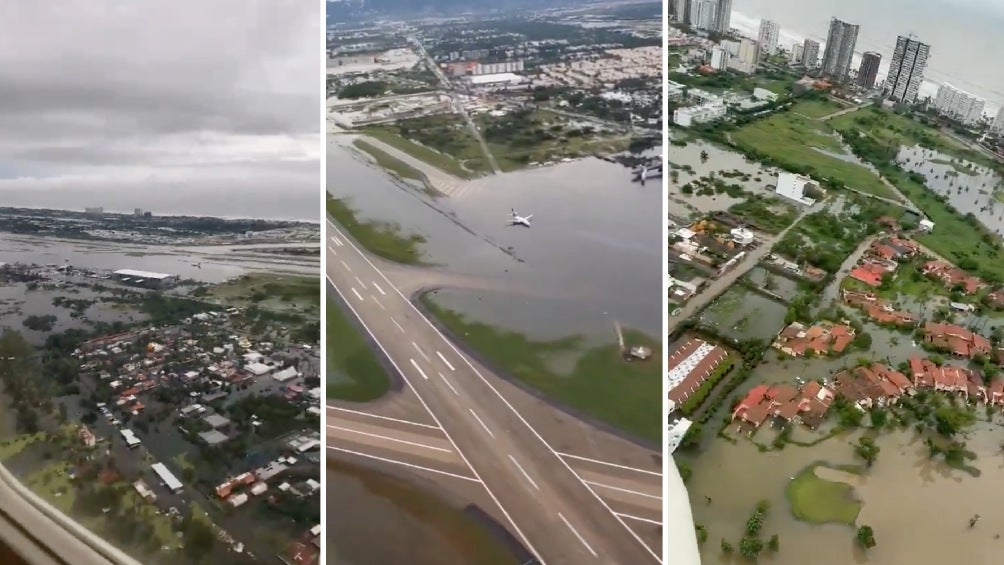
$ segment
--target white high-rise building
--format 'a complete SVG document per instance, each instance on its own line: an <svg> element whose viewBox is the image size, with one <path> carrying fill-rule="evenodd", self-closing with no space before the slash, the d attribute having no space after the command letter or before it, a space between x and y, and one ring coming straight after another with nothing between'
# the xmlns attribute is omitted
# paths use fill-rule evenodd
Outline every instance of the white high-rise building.
<svg viewBox="0 0 1004 565"><path fill-rule="evenodd" d="M760 57L760 43L743 37L740 42L737 56L729 59L728 64L729 68L745 74L752 74L756 71Z"/></svg>
<svg viewBox="0 0 1004 565"><path fill-rule="evenodd" d="M768 55L772 55L777 52L780 30L779 24L771 20L763 19L760 24L759 31L759 44L762 52Z"/></svg>
<svg viewBox="0 0 1004 565"><path fill-rule="evenodd" d="M727 51L721 47L716 47L712 49L710 60L710 66L716 70L721 71L725 70L730 57Z"/></svg>
<svg viewBox="0 0 1004 565"><path fill-rule="evenodd" d="M820 48L820 43L810 39L806 39L804 42L802 58L803 64L808 69L814 69L818 64Z"/></svg>
<svg viewBox="0 0 1004 565"><path fill-rule="evenodd" d="M956 88L947 83L940 86L932 106L938 113L970 126L977 124L982 118L986 103L983 99Z"/></svg>
<svg viewBox="0 0 1004 565"><path fill-rule="evenodd" d="M847 80L856 45L859 30L859 26L842 21L832 17L823 57L822 72L841 84Z"/></svg>
<svg viewBox="0 0 1004 565"><path fill-rule="evenodd" d="M691 0L690 9L690 25L698 29L706 31L714 31L717 13L718 0Z"/></svg>
<svg viewBox="0 0 1004 565"><path fill-rule="evenodd" d="M991 132L995 134L1004 136L1004 106L998 112L991 126Z"/></svg>
<svg viewBox="0 0 1004 565"><path fill-rule="evenodd" d="M797 44L792 46L791 51L789 55L789 64L798 64L802 62L803 58L804 49L803 45Z"/></svg>
<svg viewBox="0 0 1004 565"><path fill-rule="evenodd" d="M701 30L723 34L728 32L730 28L732 0L689 0L689 4L685 8L686 22L696 28ZM679 4L676 10L680 10Z"/></svg>
<svg viewBox="0 0 1004 565"><path fill-rule="evenodd" d="M915 102L921 85L923 81L930 49L930 46L907 36L899 36L885 83L885 90L890 99L903 103L910 104Z"/></svg>

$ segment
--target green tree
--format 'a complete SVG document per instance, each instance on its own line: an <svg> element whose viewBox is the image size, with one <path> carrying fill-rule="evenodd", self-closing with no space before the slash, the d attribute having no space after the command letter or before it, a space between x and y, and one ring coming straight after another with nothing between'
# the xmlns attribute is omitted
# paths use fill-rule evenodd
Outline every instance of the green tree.
<svg viewBox="0 0 1004 565"><path fill-rule="evenodd" d="M874 438L867 436L863 436L855 446L855 454L865 460L867 466L871 467L876 459L880 449L874 442Z"/></svg>
<svg viewBox="0 0 1004 565"><path fill-rule="evenodd" d="M698 543L703 544L707 541L708 535L707 531L704 525L700 524L696 524L695 529Z"/></svg>
<svg viewBox="0 0 1004 565"><path fill-rule="evenodd" d="M729 543L726 539L722 538L721 543L721 549L723 554L730 555L734 552L734 548L731 543Z"/></svg>
<svg viewBox="0 0 1004 565"><path fill-rule="evenodd" d="M946 405L936 409L934 413L937 431L941 434L949 437L958 433L975 422L975 416L966 408L962 408L951 405Z"/></svg>
<svg viewBox="0 0 1004 565"><path fill-rule="evenodd" d="M870 413L870 418L872 426L877 429L884 427L888 421L888 413L885 409L879 408L875 408Z"/></svg>
<svg viewBox="0 0 1004 565"><path fill-rule="evenodd" d="M858 528L856 536L857 543L864 549L869 549L875 546L876 542L874 537L874 533L871 527L867 525L863 525Z"/></svg>
<svg viewBox="0 0 1004 565"><path fill-rule="evenodd" d="M742 539L740 543L740 547L739 551L742 556L748 559L756 559L763 549L764 545L761 539L751 536L747 536Z"/></svg>
<svg viewBox="0 0 1004 565"><path fill-rule="evenodd" d="M778 534L773 534L769 540L767 546L770 551L775 552L779 551L779 538Z"/></svg>

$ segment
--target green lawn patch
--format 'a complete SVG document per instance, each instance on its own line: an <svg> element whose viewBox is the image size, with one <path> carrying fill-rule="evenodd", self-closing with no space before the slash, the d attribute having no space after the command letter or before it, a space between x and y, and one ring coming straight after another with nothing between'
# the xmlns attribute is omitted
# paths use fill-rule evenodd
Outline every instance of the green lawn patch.
<svg viewBox="0 0 1004 565"><path fill-rule="evenodd" d="M45 436L44 432L39 432L32 434L23 434L6 439L0 442L0 461L8 459L18 454L28 446L34 442L44 440Z"/></svg>
<svg viewBox="0 0 1004 565"><path fill-rule="evenodd" d="M741 217L756 228L774 234L779 233L792 224L798 218L798 212L795 207L776 198L755 195L731 206L727 211Z"/></svg>
<svg viewBox="0 0 1004 565"><path fill-rule="evenodd" d="M821 118L835 113L847 108L847 106L833 101L829 99L822 99L820 100L812 99L798 102L789 111L796 113L812 118Z"/></svg>
<svg viewBox="0 0 1004 565"><path fill-rule="evenodd" d="M421 264L421 245L426 241L423 236L415 234L407 235L403 234L400 226L389 222L371 221L364 222L357 219L356 212L349 207L345 199L335 198L328 193L326 206L328 215L349 232L355 240L372 253L389 260L405 264Z"/></svg>
<svg viewBox="0 0 1004 565"><path fill-rule="evenodd" d="M425 175L422 172L401 160L365 141L358 139L353 142L354 146L372 157L377 164L402 179L419 181L423 184L427 182Z"/></svg>
<svg viewBox="0 0 1004 565"><path fill-rule="evenodd" d="M326 393L327 397L357 402L375 401L390 389L390 378L365 340L359 328L350 322L348 316L338 304L330 303L326 313L326 364L328 372Z"/></svg>
<svg viewBox="0 0 1004 565"><path fill-rule="evenodd" d="M617 137L595 133L592 126L573 125L568 118L546 110L523 110L499 116L482 115L478 118L479 126L502 171L518 170L531 164L559 160L565 158L578 158L595 154L617 153L627 149L629 142L628 135Z"/></svg>
<svg viewBox="0 0 1004 565"><path fill-rule="evenodd" d="M249 274L209 287L208 295L228 304L241 305L254 305L273 310L288 310L309 311L319 314L320 308L320 286L317 277L276 274L260 272Z"/></svg>
<svg viewBox="0 0 1004 565"><path fill-rule="evenodd" d="M455 335L462 336L466 344L503 372L554 399L628 432L650 441L660 441L664 423L661 415L661 347L658 342L636 331L625 330L625 341L632 345L645 345L652 348L653 354L649 360L630 363L623 360L615 343L584 350L579 335L546 342L532 341L522 334L467 320L462 314L438 306L427 293L420 299L425 307ZM559 374L548 362L552 356L578 354L578 358L570 374Z"/></svg>
<svg viewBox="0 0 1004 565"><path fill-rule="evenodd" d="M790 112L780 112L764 120L753 122L732 133L733 140L748 154L755 157L762 156L768 157L786 169L809 175L818 180L846 186L866 193L888 198L895 198L895 194L881 181L877 174L863 165L847 161L825 153L820 150L835 154L845 154L840 140L825 123Z"/></svg>
<svg viewBox="0 0 1004 565"><path fill-rule="evenodd" d="M400 120L390 124L367 126L361 130L365 133L420 160L455 176L468 179L477 177L491 170L485 158L477 139L469 129L464 119L453 114Z"/></svg>
<svg viewBox="0 0 1004 565"><path fill-rule="evenodd" d="M936 128L883 108L872 106L832 119L827 122L832 128L843 131L855 130L865 133L884 145L901 146L920 145L952 156L996 169L1001 165L982 154L956 141Z"/></svg>
<svg viewBox="0 0 1004 565"><path fill-rule="evenodd" d="M815 473L816 467L829 466L821 462L815 462L804 469L787 485L786 495L794 515L797 519L816 524L833 523L833 522L854 525L861 508L861 503L854 498L854 488L847 484L820 479Z"/></svg>

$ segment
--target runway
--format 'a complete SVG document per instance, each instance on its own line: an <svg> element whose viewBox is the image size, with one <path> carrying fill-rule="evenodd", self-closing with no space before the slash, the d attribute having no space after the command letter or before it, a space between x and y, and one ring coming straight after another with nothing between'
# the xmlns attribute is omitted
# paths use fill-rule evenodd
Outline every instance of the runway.
<svg viewBox="0 0 1004 565"><path fill-rule="evenodd" d="M614 454L601 458L576 451L567 431L581 427L563 415L554 415L542 426L538 407L530 418L527 400L511 398L510 385L461 352L424 316L342 229L328 222L326 279L364 328L367 335L405 381L404 397L390 414L329 405L326 420L329 453L397 467L441 481L457 481L474 485L483 495L483 509L493 515L543 564L631 564L662 563L660 537L662 485L660 469L651 460L644 465L626 465ZM567 430L559 441L549 443L551 425Z"/></svg>

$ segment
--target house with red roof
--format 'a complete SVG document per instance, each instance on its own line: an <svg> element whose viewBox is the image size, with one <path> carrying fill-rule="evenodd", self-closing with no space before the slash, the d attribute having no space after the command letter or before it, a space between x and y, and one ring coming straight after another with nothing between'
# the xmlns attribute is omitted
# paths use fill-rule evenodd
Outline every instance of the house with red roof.
<svg viewBox="0 0 1004 565"><path fill-rule="evenodd" d="M921 273L927 276L941 281L944 285L950 289L959 287L964 294L970 295L976 293L986 285L980 278L969 275L964 271L946 262L933 260L926 262L921 268Z"/></svg>
<svg viewBox="0 0 1004 565"><path fill-rule="evenodd" d="M815 381L811 381L799 389L786 384L770 385L759 385L750 390L733 411L732 420L739 420L751 425L755 431L767 420L772 417L786 423L801 421L813 429L820 424L825 417L827 411L835 396L833 391Z"/></svg>
<svg viewBox="0 0 1004 565"><path fill-rule="evenodd" d="M939 366L929 359L917 357L911 357L909 362L914 384L919 388L931 388L937 391L960 393L968 397L970 396L970 382L971 378L983 379L966 368L947 365ZM985 393L978 393L979 396L985 396Z"/></svg>
<svg viewBox="0 0 1004 565"><path fill-rule="evenodd" d="M809 328L800 323L795 322L783 329L773 343L773 347L789 355L796 357L804 356L808 350L818 355L826 355L832 353L840 354L848 347L855 337L855 330L849 326L827 322L822 322Z"/></svg>
<svg viewBox="0 0 1004 565"><path fill-rule="evenodd" d="M860 309L873 320L881 324L888 324L906 327L915 326L919 320L917 316L911 313L897 310L886 302L878 298L874 293L843 290L842 295L844 302Z"/></svg>
<svg viewBox="0 0 1004 565"><path fill-rule="evenodd" d="M972 358L979 356L989 356L992 351L992 346L989 340L984 337L961 326L950 324L945 324L933 322L926 322L923 327L924 341L936 349L948 352L959 357Z"/></svg>

